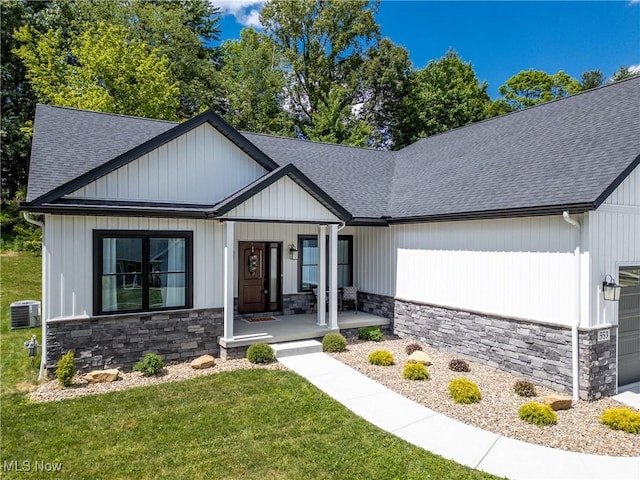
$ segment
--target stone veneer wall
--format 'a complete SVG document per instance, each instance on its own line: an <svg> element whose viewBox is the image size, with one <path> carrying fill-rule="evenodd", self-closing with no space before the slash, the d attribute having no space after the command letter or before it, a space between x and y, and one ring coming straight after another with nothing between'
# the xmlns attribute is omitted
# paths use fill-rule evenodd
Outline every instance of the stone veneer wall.
<svg viewBox="0 0 640 480"><path fill-rule="evenodd" d="M302 293L284 294L282 301L282 311L284 315L311 314L315 301L312 292L304 292Z"/></svg>
<svg viewBox="0 0 640 480"><path fill-rule="evenodd" d="M218 337L223 336L223 309L204 309L202 310L185 310L99 317L48 322L47 330L47 369L50 374L54 374L57 362L63 354L70 350L74 351L78 371L83 373L95 369L101 369L109 367L129 369L148 352L157 353L167 362L185 360L206 354L218 356L219 352Z"/></svg>
<svg viewBox="0 0 640 480"><path fill-rule="evenodd" d="M359 305L358 310L388 319L392 321L394 320L395 300L393 297L363 292L358 292L358 301Z"/></svg>
<svg viewBox="0 0 640 480"><path fill-rule="evenodd" d="M559 391L570 392L572 387L572 343L570 327L462 311L401 300L395 300L394 334L415 338L435 348L443 349L517 375ZM592 400L615 394L616 350L616 327L610 327L610 340L597 343L598 329L579 329L580 399Z"/></svg>

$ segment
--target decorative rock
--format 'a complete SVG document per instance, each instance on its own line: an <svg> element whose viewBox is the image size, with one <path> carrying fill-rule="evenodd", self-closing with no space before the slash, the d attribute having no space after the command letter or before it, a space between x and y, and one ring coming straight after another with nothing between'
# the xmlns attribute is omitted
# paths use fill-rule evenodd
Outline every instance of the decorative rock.
<svg viewBox="0 0 640 480"><path fill-rule="evenodd" d="M119 370L115 369L108 369L104 370L96 370L89 373L85 375L85 379L90 383L105 383L112 382L118 379L119 374Z"/></svg>
<svg viewBox="0 0 640 480"><path fill-rule="evenodd" d="M571 409L572 405L572 398L568 396L565 396L553 394L552 395L548 395L543 398L543 403L549 405L554 411Z"/></svg>
<svg viewBox="0 0 640 480"><path fill-rule="evenodd" d="M427 354L423 351L418 350L414 352L408 357L408 361L411 362L421 363L427 366L431 365L431 360L428 354Z"/></svg>
<svg viewBox="0 0 640 480"><path fill-rule="evenodd" d="M191 367L195 369L204 369L212 367L215 365L215 360L213 356L209 355L204 355L197 358L190 363Z"/></svg>

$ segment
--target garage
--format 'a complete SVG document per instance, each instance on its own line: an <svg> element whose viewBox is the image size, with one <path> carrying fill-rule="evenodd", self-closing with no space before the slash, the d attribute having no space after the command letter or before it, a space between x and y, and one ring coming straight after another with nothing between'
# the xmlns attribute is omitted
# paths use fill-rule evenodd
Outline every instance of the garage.
<svg viewBox="0 0 640 480"><path fill-rule="evenodd" d="M620 299L618 306L619 339L618 350L618 385L621 386L640 381L640 266L619 268L619 283L621 287Z"/></svg>

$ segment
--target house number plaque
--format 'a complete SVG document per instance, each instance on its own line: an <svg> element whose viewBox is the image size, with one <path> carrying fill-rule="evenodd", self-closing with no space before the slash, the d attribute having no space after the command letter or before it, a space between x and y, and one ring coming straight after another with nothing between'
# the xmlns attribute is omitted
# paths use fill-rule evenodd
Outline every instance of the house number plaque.
<svg viewBox="0 0 640 480"><path fill-rule="evenodd" d="M598 331L597 342L599 343L604 342L608 342L610 339L610 330L608 329L604 329L606 330L602 330Z"/></svg>

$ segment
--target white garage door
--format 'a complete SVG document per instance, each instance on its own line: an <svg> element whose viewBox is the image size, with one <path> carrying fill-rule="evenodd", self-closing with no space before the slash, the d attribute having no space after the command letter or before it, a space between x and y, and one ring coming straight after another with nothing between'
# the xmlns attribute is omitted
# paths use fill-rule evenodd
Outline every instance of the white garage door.
<svg viewBox="0 0 640 480"><path fill-rule="evenodd" d="M619 386L640 381L640 267L620 267L619 274L619 284L622 286L618 308L619 337L618 344L618 382Z"/></svg>

